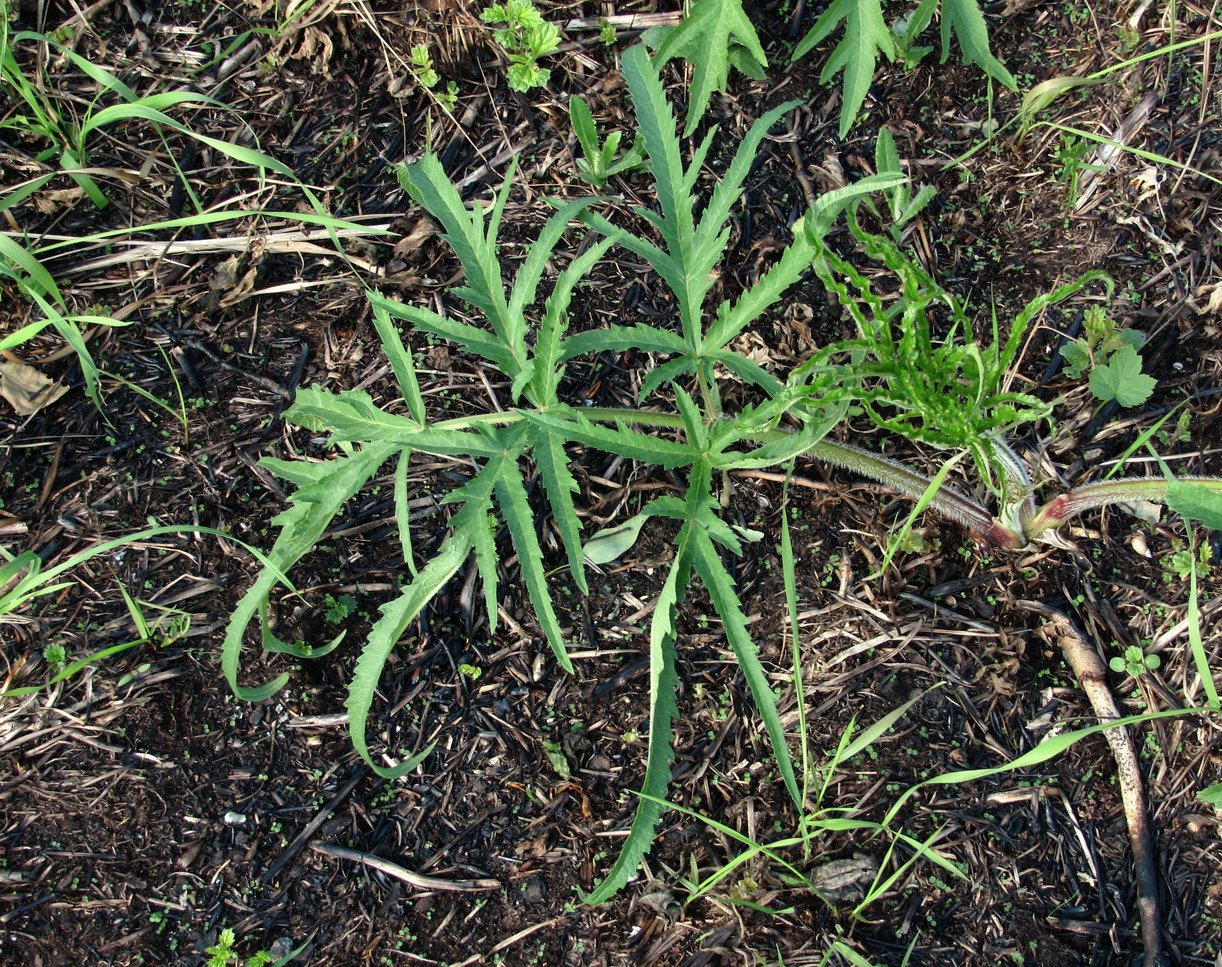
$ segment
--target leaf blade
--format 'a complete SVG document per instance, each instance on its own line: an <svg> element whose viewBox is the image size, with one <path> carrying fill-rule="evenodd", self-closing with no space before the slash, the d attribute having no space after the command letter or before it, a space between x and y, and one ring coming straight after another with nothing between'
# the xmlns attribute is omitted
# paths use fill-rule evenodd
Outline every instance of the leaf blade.
<svg viewBox="0 0 1222 967"><path fill-rule="evenodd" d="M611 870L584 900L591 905L604 902L616 893L636 870L652 845L671 776L671 765L674 758L672 734L673 723L678 716L676 697L678 678L676 663L674 614L691 572L682 542L656 602L650 630L650 707L646 773L641 792L650 797L639 801L629 833Z"/></svg>

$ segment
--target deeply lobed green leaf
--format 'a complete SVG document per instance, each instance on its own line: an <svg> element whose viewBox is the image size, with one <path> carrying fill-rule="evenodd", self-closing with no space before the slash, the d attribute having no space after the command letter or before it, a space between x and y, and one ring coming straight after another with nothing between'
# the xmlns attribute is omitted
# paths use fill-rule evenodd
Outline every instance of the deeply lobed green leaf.
<svg viewBox="0 0 1222 967"><path fill-rule="evenodd" d="M743 9L742 0L697 0L681 23L666 31L656 55L659 65L675 57L682 57L694 67L689 93L689 106L683 136L690 136L706 111L713 92L727 90L730 65L736 62L750 74L753 64L766 69L768 62L755 29Z"/></svg>

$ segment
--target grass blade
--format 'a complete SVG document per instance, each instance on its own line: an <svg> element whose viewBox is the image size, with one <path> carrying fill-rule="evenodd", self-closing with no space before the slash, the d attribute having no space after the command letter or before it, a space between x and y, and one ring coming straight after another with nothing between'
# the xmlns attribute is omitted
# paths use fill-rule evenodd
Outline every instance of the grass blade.
<svg viewBox="0 0 1222 967"><path fill-rule="evenodd" d="M1189 644L1197 670L1211 708L1215 710L1222 708L1219 703L1219 695L1214 680L1214 676L1202 638L1199 607L1197 557L1189 548L1190 571L1189 595L1187 615Z"/></svg>
<svg viewBox="0 0 1222 967"><path fill-rule="evenodd" d="M792 460L788 464L782 491L780 512L781 528L780 553L783 583L790 638L794 689L795 689L802 783L799 802L804 806L808 801L811 776L810 757L810 743L806 719L806 704L796 582L796 568L788 517L789 506L788 501L790 480L794 464ZM803 844L805 856L810 857L810 836L803 823Z"/></svg>

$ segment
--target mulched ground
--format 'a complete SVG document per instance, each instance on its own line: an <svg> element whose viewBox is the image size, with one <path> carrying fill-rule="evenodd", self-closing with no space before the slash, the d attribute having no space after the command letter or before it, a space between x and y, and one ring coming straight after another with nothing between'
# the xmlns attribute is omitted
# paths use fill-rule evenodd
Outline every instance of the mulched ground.
<svg viewBox="0 0 1222 967"><path fill-rule="evenodd" d="M216 661L225 619L257 569L241 547L212 537L171 535L98 556L72 573L73 585L4 619L0 635L10 685L46 680L42 648L59 641L76 657L140 637L117 589L190 617L183 635L159 635L38 694L0 703L0 960L16 964L198 964L227 927L244 958L262 949L310 964L841 964L834 942L876 964L1119 964L1141 959L1134 876L1111 756L1098 736L1047 763L966 785L927 786L905 804L897 823L960 867L964 880L918 861L855 921L853 892L797 890L778 865L755 859L691 903L693 885L725 865L740 847L717 828L672 811L638 880L603 908L580 902L615 857L642 777L649 688L644 630L671 551L666 525L649 528L625 565L594 576L589 603L565 601L577 673L557 669L508 566L499 632L490 639L466 569L405 639L382 679L377 748L437 748L406 781L382 782L351 751L343 721L344 687L371 617L401 577L387 486L361 496L294 576L301 597L279 600L280 634L319 644L346 628L347 642L325 660L304 664L280 696L254 707L230 696ZM72 28L77 52L120 73L136 90L188 84L233 108L192 114L192 124L217 138L251 138L294 169L335 214L392 232L345 242L355 269L272 214L197 231L173 252L80 249L53 266L78 310L99 304L131 325L89 334L105 377L106 419L83 397L79 366L48 336L20 350L70 392L29 417L0 406L0 530L7 550L37 549L46 565L155 522L205 524L266 548L285 490L256 460L324 452L319 440L280 419L297 386L361 387L386 400L395 392L359 283L372 280L399 298L432 299L453 283L456 264L397 187L391 167L432 143L469 198L495 185L516 152L520 186L506 211L506 262L519 258L547 212L538 195L588 193L574 175L566 112L569 94L582 93L605 125L629 111L615 57L637 35L622 18L617 46L600 43L597 4L546 5L548 18L569 23L546 90L512 95L474 3L318 4L286 27L278 5L123 4L23 6L20 28ZM787 52L804 5L752 9L773 65L763 83L736 76L710 112L723 131L711 168L768 106L802 96L791 134L765 144L719 285L730 296L767 268L808 197L870 172L876 130L886 123L917 178L939 189L910 243L947 285L1005 321L1030 298L1093 268L1117 279L1116 318L1143 331L1158 392L1141 411L1103 412L1055 366L1055 350L1085 302L1050 312L1022 353L1028 389L1059 401L1051 433L1022 440L1054 487L1096 477L1168 408L1183 403L1188 437L1159 443L1177 471L1220 474L1218 185L1131 157L1077 185L1084 204L1071 213L1058 133L1042 127L980 146L983 131L1014 116L1019 97L998 90L990 103L978 71L930 58L909 73L885 65L847 142L836 139L837 99L814 83L826 50L792 66ZM822 808L877 821L903 789L946 772L1006 764L1054 731L1091 724L1091 709L1028 601L1064 610L1107 657L1136 642L1163 658L1158 672L1110 681L1126 712L1201 703L1185 629L1187 584L1164 564L1187 538L1177 518L1146 526L1118 511L1088 515L1066 532L1074 547L987 554L956 527L930 517L884 579L869 579L905 502L851 477L806 465L789 498L796 543L809 746L816 771L852 721L863 727L916 698L891 732L830 777ZM707 603L693 595L681 615L681 691L672 800L762 842L790 837L797 826L740 674ZM1215 718L1166 719L1137 729L1155 839L1166 940L1173 964L1214 964L1222 946L1222 860L1216 812L1195 795L1220 777ZM135 124L97 136L92 164L140 173L99 212L70 188L5 212L9 231L69 237L191 213L190 188L204 205L293 211L303 195L183 140ZM1058 74L1087 74L1172 39L1199 37L1220 24L1194 4L1147 10L1130 36L1131 4L1016 3L990 11L994 46L1025 87ZM1105 85L1066 95L1058 121L1109 132L1150 92L1158 96L1132 144L1216 174L1222 92L1211 58L1197 48L1116 71ZM797 725L778 553L781 484L746 472L736 479L732 513L766 535L734 575L790 730ZM745 338L781 369L845 325L813 279ZM573 305L576 326L669 311L656 280L622 252L603 263ZM622 515L672 481L594 458L579 463L588 528ZM426 348L425 393L480 411L501 388L495 374L441 345ZM909 855L860 834L832 833L785 857L815 877L833 859L894 871ZM570 367L567 394L627 406L644 359L606 359ZM459 92L454 121L406 80L405 51L424 41ZM412 471L423 536L462 467L423 460ZM37 145L3 133L4 184L37 175ZM1205 646L1217 661L1217 578L1203 580ZM82 111L91 93L82 76L57 63L50 72ZM4 287L0 327L13 331L33 312ZM614 186L631 201L649 200L636 175ZM264 680L275 663L251 656L247 681ZM1157 472L1140 453L1129 470Z"/></svg>

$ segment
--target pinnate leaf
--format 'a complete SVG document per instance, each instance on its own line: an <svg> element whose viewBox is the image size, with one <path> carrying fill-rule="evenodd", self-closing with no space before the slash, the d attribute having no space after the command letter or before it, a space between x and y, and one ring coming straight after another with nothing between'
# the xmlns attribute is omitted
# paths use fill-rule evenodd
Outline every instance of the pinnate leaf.
<svg viewBox="0 0 1222 967"><path fill-rule="evenodd" d="M605 878L585 899L590 904L601 903L613 896L629 879L651 847L671 777L671 764L674 758L672 728L678 713L676 694L678 679L674 644L675 634L674 615L690 574L685 535L681 532L680 546L655 606L650 632L650 707L647 763L642 792L651 798L640 800L631 828L614 865Z"/></svg>
<svg viewBox="0 0 1222 967"><path fill-rule="evenodd" d="M573 670L553 606L547 583L542 551L538 539L534 518L517 463L506 461L497 477L495 488L497 503L508 528L518 557L521 574L537 618L548 642L559 664L569 673Z"/></svg>
<svg viewBox="0 0 1222 967"><path fill-rule="evenodd" d="M693 204L685 187L679 141L675 132L676 122L654 64L643 45L638 45L625 52L621 62L624 77L629 89L649 159L655 192L663 217L652 220L664 239L668 252L673 256L685 252L690 245L694 230ZM651 259L651 263L661 271L658 264Z"/></svg>
<svg viewBox="0 0 1222 967"><path fill-rule="evenodd" d="M893 61L896 55L894 39L883 17L880 0L834 0L795 49L794 59L801 57L828 36L843 22L844 35L825 64L819 79L825 84L840 71L844 72L839 134L842 138L846 135L866 97L873 78L879 52Z"/></svg>
<svg viewBox="0 0 1222 967"><path fill-rule="evenodd" d="M580 489L569 468L569 460L561 438L542 427L534 426L531 433L532 452L546 491L550 508L568 558L570 570L579 590L584 594L588 592L583 563L584 556L580 536L581 525L571 496Z"/></svg>
<svg viewBox="0 0 1222 967"><path fill-rule="evenodd" d="M245 629L257 614L265 613L270 593L296 563L314 548L343 506L396 451L394 444L374 444L333 460L311 466L295 477L301 484L290 500L290 506L272 519L281 530L255 582L237 603L227 626L221 654L222 671L235 695L246 701L262 701L274 694L288 682L287 672L260 686L246 688L237 681ZM275 464L264 460L276 473Z"/></svg>
<svg viewBox="0 0 1222 967"><path fill-rule="evenodd" d="M694 66L694 72L689 93L689 107L683 136L689 137L705 112L714 91L726 91L732 53L742 50L741 60L748 55L761 68L767 67L768 62L756 32L743 9L742 0L697 0L682 23L667 31L657 51L658 64L663 64L678 55Z"/></svg>
<svg viewBox="0 0 1222 967"><path fill-rule="evenodd" d="M941 25L942 63L948 59L952 32L957 39L965 61L977 65L995 80L1012 90L1017 90L1017 82L1007 69L990 51L987 28L982 11L977 0L942 0Z"/></svg>
<svg viewBox="0 0 1222 967"><path fill-rule="evenodd" d="M380 617L371 629L357 662L349 685L346 703L350 738L356 751L373 770L385 778L397 778L416 766L431 751L431 746L397 766L388 768L377 765L371 758L366 739L367 719L386 660L403 633L424 607L454 575L466 560L472 547L471 528L482 525L482 516L475 507L461 511L452 523L456 528L400 595L380 608Z"/></svg>
<svg viewBox="0 0 1222 967"><path fill-rule="evenodd" d="M579 411L573 411L572 418L567 418L555 413L523 413L524 418L564 437L621 456L670 469L690 464L699 454L691 445L643 433L622 424L615 427L597 425L582 417Z"/></svg>
<svg viewBox="0 0 1222 967"><path fill-rule="evenodd" d="M757 649L748 632L746 618L742 611L733 581L721 559L711 538L699 529L693 538L693 565L709 593L715 609L722 620L726 635L746 679L770 739L782 779L794 803L801 806L801 798L783 728L777 708L775 695L759 660Z"/></svg>

